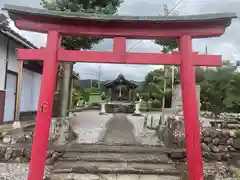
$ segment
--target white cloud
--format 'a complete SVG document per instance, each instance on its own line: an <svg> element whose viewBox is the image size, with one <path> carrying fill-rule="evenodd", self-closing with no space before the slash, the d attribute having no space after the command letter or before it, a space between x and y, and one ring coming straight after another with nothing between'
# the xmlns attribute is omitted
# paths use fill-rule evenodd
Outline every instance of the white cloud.
<svg viewBox="0 0 240 180"><path fill-rule="evenodd" d="M240 60L240 38L239 34L240 26L240 20L238 19L233 21L232 25L227 30L223 36L218 38L198 39L193 41L193 49L202 53L205 53L205 46L208 46L208 54L218 54L223 56L223 59L232 60ZM240 16L240 0L229 0L225 1L219 0L184 0L174 9L182 15L209 13L232 12L236 12ZM155 0L124 0L124 2L119 9L119 14L126 15L133 15L146 16L163 14L163 4L167 4L170 10L180 0L161 0L163 1ZM102 79L113 79L120 73L124 74L127 78L135 80L142 80L148 71L160 67L158 66L128 65L123 65L101 64L101 71ZM126 48L132 52L160 52L160 47L156 46L152 41L146 40L141 41L135 40L129 40ZM93 64L79 63L75 65L75 70L79 72L82 78L93 78L98 76L98 68L99 64ZM38 33L33 33L22 31L21 34L25 36L35 44L42 47L46 41L46 36ZM8 0L1 0L0 7L5 3L9 3L34 7L40 7L40 0L26 0L22 1ZM112 51L112 40L108 39L94 47L95 50L104 51Z"/></svg>

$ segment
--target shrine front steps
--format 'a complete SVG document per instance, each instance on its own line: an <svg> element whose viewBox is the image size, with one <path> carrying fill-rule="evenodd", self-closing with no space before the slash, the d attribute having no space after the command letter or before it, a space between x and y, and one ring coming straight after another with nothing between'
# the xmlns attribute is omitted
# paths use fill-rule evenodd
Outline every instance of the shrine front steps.
<svg viewBox="0 0 240 180"><path fill-rule="evenodd" d="M74 144L65 149L64 153L61 157L53 166L52 171L51 180L65 180L69 179L100 180L125 180L129 179L134 180L141 180L145 179L156 180L162 179L167 180L180 180L181 172L176 169L173 162L168 158L166 154L170 153L177 150L168 149L158 146L148 146L142 145L138 146L130 145L123 145L85 144ZM181 150L178 150L181 154Z"/></svg>

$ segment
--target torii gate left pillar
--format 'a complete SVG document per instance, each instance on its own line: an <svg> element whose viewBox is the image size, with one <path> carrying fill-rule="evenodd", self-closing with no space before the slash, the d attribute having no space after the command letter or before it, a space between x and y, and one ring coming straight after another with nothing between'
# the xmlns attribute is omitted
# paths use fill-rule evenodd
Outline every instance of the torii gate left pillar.
<svg viewBox="0 0 240 180"><path fill-rule="evenodd" d="M28 180L42 180L44 173L46 156L48 144L49 135L49 131L51 123L52 115L52 109L54 101L54 94L56 83L56 77L58 69L58 51L60 44L60 36L58 32L54 31L49 31L48 34L46 47L45 52L47 55L44 60L41 86L38 109L36 120L36 126L34 131L34 135L32 148L31 159L29 169L29 173Z"/></svg>
<svg viewBox="0 0 240 180"><path fill-rule="evenodd" d="M76 14L61 12L60 13L36 9L7 5L5 9L10 13L10 15L15 21L16 26L21 29L34 31L48 33L47 44L46 48L36 50L26 49L18 49L18 59L23 60L42 60L44 61L39 103L36 121L28 180L42 180L44 175L45 162L48 143L49 132L52 110L58 63L58 61L73 62L113 63L140 64L171 64L180 65L181 71L180 70L181 78L184 116L187 151L187 162L188 166L189 180L203 180L202 161L200 142L200 133L198 117L198 109L196 95L194 65L205 66L217 66L221 65L221 56L201 55L192 52L192 37L198 38L219 36L223 34L226 27L230 25L231 19L236 17L235 13L216 15L182 17L159 20L159 17L153 17L148 20L145 19L139 20L140 17L108 17L99 15L95 18L88 15L80 16ZM114 38L114 45L113 52L79 51L66 50L59 48L60 44L60 35L72 35L91 36L105 38ZM172 38L179 38L180 53L165 54L155 53L132 53L126 52L126 38L133 39L160 39L165 37Z"/></svg>

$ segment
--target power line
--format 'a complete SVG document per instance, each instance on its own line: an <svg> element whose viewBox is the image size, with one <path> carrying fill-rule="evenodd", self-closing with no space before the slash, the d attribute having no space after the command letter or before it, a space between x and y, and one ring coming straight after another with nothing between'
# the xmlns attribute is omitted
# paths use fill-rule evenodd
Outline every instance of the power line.
<svg viewBox="0 0 240 180"><path fill-rule="evenodd" d="M167 17L176 9L179 4L183 2L183 0L179 0L173 7L171 10L166 13L163 17L163 19ZM133 46L129 48L127 52L130 52L131 48L132 49L138 44L144 40L140 40L136 42Z"/></svg>

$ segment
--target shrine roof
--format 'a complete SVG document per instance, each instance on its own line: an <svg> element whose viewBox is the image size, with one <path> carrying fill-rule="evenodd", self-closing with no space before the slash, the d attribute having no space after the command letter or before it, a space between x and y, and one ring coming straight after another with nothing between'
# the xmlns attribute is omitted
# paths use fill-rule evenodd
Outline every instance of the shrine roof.
<svg viewBox="0 0 240 180"><path fill-rule="evenodd" d="M136 22L134 21L141 22L150 22L148 21L155 22L190 22L203 21L224 20L229 20L233 18L237 18L236 13L227 13L205 14L198 15L178 16L129 16L109 15L89 13L73 12L52 11L43 9L42 9L20 6L10 5L6 5L5 4L3 9L8 11L12 19L14 19L20 17L25 17L28 15L30 15L42 17L48 17L66 19L88 20L103 21L111 21Z"/></svg>
<svg viewBox="0 0 240 180"><path fill-rule="evenodd" d="M120 74L121 75L117 75L119 76L114 80L108 82L103 85L107 88L110 88L116 84L119 83L124 83L129 85L133 87L133 88L137 88L139 86L134 83L126 79L125 79L124 75Z"/></svg>

